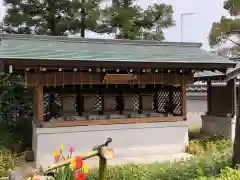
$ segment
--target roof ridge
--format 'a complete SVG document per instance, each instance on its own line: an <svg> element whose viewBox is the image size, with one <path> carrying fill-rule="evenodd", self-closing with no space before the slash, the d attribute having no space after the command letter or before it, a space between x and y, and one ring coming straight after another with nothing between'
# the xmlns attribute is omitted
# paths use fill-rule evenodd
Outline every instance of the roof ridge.
<svg viewBox="0 0 240 180"><path fill-rule="evenodd" d="M133 45L137 45L156 46L171 46L190 47L199 47L199 49L202 45L202 43L186 42L169 42L165 41L147 40L136 40L116 39L98 39L86 38L76 37L60 36L56 36L38 35L18 34L0 34L0 39L6 39L25 40L30 40L49 41L54 41L63 42L82 43L87 43L106 44L116 44Z"/></svg>

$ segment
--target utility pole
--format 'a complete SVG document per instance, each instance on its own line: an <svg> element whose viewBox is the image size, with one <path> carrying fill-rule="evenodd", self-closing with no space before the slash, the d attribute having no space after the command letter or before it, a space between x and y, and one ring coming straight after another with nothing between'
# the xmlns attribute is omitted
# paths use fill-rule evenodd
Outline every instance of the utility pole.
<svg viewBox="0 0 240 180"><path fill-rule="evenodd" d="M183 20L185 16L188 16L196 14L192 12L190 13L181 13L181 42L183 42Z"/></svg>

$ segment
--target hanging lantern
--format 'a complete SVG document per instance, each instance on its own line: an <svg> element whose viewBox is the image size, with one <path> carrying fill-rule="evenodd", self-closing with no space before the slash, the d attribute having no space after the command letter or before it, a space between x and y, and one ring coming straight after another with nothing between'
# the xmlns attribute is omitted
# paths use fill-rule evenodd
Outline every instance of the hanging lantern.
<svg viewBox="0 0 240 180"><path fill-rule="evenodd" d="M13 73L13 66L11 65L9 65L9 72L10 74Z"/></svg>

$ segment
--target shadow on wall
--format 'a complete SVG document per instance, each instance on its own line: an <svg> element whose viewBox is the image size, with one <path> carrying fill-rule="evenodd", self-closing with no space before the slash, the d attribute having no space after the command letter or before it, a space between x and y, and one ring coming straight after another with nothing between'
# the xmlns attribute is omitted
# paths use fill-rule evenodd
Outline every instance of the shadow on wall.
<svg viewBox="0 0 240 180"><path fill-rule="evenodd" d="M194 99L190 98L192 99L188 99L187 104L187 111L188 109L187 118L189 126L190 127L202 126L202 122L201 115L205 114L207 110L207 100L205 99Z"/></svg>

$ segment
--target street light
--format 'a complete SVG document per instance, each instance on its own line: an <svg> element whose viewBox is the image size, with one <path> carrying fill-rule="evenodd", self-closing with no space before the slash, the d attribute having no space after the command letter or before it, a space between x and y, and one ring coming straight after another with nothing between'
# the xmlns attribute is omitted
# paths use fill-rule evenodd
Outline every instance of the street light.
<svg viewBox="0 0 240 180"><path fill-rule="evenodd" d="M182 13L181 16L181 42L183 42L183 20L184 16L188 16L196 14L192 12L190 13Z"/></svg>

